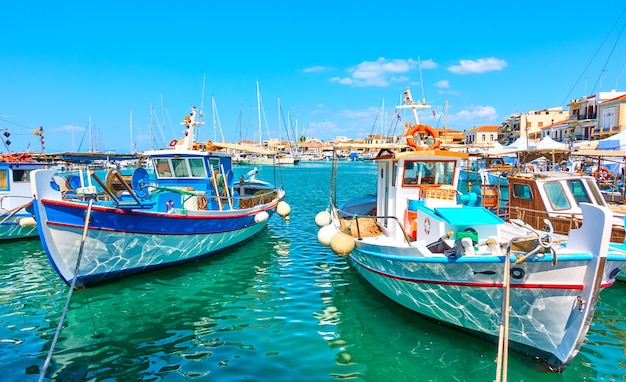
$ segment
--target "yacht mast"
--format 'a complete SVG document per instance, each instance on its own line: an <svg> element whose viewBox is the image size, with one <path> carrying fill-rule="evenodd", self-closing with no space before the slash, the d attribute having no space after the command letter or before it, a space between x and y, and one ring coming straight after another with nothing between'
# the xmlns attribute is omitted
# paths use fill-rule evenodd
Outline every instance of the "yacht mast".
<svg viewBox="0 0 626 382"><path fill-rule="evenodd" d="M257 79L256 83L257 95L257 107L258 121L259 147L262 147L262 134L261 113L261 106L260 97L259 82Z"/></svg>

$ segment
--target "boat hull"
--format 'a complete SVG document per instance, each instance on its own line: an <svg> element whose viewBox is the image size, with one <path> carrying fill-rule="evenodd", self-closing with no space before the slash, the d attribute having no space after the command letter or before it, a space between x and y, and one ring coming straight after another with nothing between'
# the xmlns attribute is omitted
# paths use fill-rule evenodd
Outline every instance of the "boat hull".
<svg viewBox="0 0 626 382"><path fill-rule="evenodd" d="M32 184L33 194L33 210L41 242L54 269L67 284L79 287L87 286L128 275L187 262L218 252L252 238L264 228L284 197L284 190L263 191L263 195L245 199L249 207L236 207L227 203L221 208L200 208L194 194L183 201L183 195L172 193L173 188L152 194L150 199L143 203L129 203L123 197L116 203L99 195L97 200L91 200L91 208L89 198L64 197L63 192L53 188L54 170L39 170L34 172ZM168 199L167 203L159 203Z"/></svg>
<svg viewBox="0 0 626 382"><path fill-rule="evenodd" d="M98 206L93 207L84 243L79 269L75 277L75 271L79 256L87 207L85 203L45 200L36 201L36 218L40 227L41 239L50 260L60 277L69 285L76 276L76 285L85 286L136 273L186 262L212 254L247 240L261 231L267 224L267 219L256 223L255 216L262 211L272 213L276 203L245 213L239 213L235 210L205 215L169 215L160 213L129 211L113 208Z"/></svg>
<svg viewBox="0 0 626 382"><path fill-rule="evenodd" d="M38 234L36 225L31 223L32 218L31 214L23 213L25 214L17 214L0 223L0 241L24 239L37 237Z"/></svg>
<svg viewBox="0 0 626 382"><path fill-rule="evenodd" d="M488 256L477 259L461 259L456 260L416 257L417 249L408 247L402 249L386 247L359 242L350 256L352 262L362 276L379 291L395 302L421 315L495 341L499 335L501 311L502 313L504 257ZM604 259L578 254L568 259L563 256L559 257L556 267L552 263L551 254L540 260L512 266L511 272L509 340L512 348L543 361L552 371L562 371L575 355L587 332L601 285L587 286L586 280L609 268Z"/></svg>

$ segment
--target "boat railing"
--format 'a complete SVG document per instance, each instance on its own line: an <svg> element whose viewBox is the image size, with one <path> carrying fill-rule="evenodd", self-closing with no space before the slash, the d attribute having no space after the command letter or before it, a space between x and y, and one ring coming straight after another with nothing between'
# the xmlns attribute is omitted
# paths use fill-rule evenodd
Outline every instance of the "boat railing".
<svg viewBox="0 0 626 382"><path fill-rule="evenodd" d="M550 213L544 210L540 210L524 207L514 206L510 206L504 210L504 213L502 217L509 222L513 219L518 219L526 222L536 228L542 228L538 226L543 223L543 219L547 218L554 219L564 219L564 223L558 224L559 227L568 231L572 229L580 228L582 224L582 213L573 212L569 213L557 213L559 212ZM561 231L558 228L557 231Z"/></svg>

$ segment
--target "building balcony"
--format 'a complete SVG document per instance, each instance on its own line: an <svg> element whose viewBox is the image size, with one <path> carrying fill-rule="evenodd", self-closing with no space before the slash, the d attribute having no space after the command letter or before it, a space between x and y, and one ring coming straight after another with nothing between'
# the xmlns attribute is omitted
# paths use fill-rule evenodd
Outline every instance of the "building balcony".
<svg viewBox="0 0 626 382"><path fill-rule="evenodd" d="M583 120L593 120L597 119L597 113L582 113L584 114L573 115L572 114L571 119L580 121Z"/></svg>

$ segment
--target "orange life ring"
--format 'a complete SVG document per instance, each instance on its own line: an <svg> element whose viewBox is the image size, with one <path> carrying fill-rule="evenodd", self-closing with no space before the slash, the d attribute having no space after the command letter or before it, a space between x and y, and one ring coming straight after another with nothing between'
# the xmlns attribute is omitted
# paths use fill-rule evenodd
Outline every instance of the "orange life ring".
<svg viewBox="0 0 626 382"><path fill-rule="evenodd" d="M178 140L174 139L170 141L169 145L170 147L174 147L177 143L177 141Z"/></svg>
<svg viewBox="0 0 626 382"><path fill-rule="evenodd" d="M207 140L206 147L206 151L210 151L211 152L215 150L215 148L211 140Z"/></svg>
<svg viewBox="0 0 626 382"><path fill-rule="evenodd" d="M429 218L427 216L424 221L424 232L426 235L430 235L430 229L431 227Z"/></svg>
<svg viewBox="0 0 626 382"><path fill-rule="evenodd" d="M604 167L599 167L598 169L594 170L593 174L594 178L595 178L600 181L607 181L610 177L610 172L608 168Z"/></svg>
<svg viewBox="0 0 626 382"><path fill-rule="evenodd" d="M407 144L414 150L420 150L429 149L433 150L439 148L441 143L437 130L428 125L424 124L416 124L407 132L406 139ZM419 146L415 143L414 135L417 133L424 133L424 132L429 134L435 141L432 145L426 148Z"/></svg>

